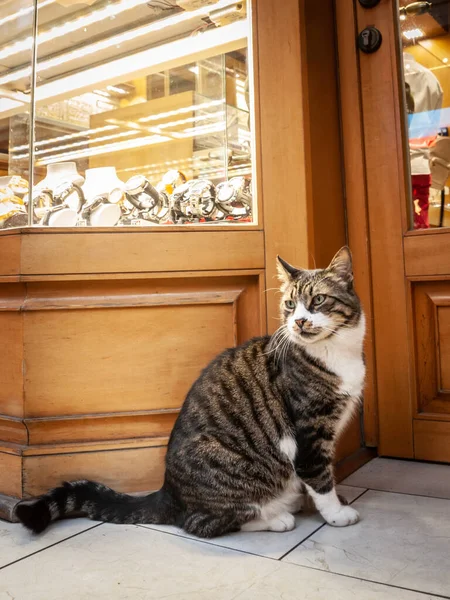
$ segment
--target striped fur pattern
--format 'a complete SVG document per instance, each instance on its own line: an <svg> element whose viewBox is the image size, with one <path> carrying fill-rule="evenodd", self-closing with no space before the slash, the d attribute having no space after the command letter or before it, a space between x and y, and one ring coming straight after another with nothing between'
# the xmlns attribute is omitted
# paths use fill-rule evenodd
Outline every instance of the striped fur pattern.
<svg viewBox="0 0 450 600"><path fill-rule="evenodd" d="M167 452L165 480L161 491L145 496L135 497L117 493L101 484L85 481L66 483L41 497L22 501L16 506L16 515L23 524L35 532L43 531L51 521L75 514L85 515L92 519L114 523L153 523L178 525L191 534L208 538L239 530L253 531L262 530L283 531L294 528L294 513L301 508L305 491L329 524L340 526L357 522L358 516L355 510L341 502L335 491L332 464L336 439L358 407L364 380L363 348L364 318L353 284L351 257L348 248L342 248L327 269L313 271L294 268L279 257L278 264L281 283L281 326L274 335L255 338L238 347L226 350L209 364L189 391L171 435Z"/></svg>

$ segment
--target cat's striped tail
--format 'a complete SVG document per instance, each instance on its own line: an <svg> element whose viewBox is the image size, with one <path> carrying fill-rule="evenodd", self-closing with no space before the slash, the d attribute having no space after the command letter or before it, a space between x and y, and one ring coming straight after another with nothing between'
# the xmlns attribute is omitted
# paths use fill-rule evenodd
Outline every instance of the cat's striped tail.
<svg viewBox="0 0 450 600"><path fill-rule="evenodd" d="M84 480L66 483L42 496L21 501L15 506L15 515L22 524L35 533L40 533L45 530L51 521L71 516L85 516L91 519L106 522L120 524L158 523L163 524L175 524L178 511L169 493L163 488L158 491L145 496L135 496L119 493L99 483Z"/></svg>

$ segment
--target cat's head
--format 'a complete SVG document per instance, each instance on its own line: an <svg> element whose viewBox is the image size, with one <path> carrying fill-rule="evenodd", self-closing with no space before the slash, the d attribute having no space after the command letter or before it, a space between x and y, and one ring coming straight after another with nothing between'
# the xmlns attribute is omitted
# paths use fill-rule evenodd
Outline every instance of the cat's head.
<svg viewBox="0 0 450 600"><path fill-rule="evenodd" d="M353 286L352 256L349 248L343 247L335 256L327 268L323 269L308 270L294 267L279 257L277 264L282 293L280 309L282 323L286 326L291 340L301 344L312 344L332 336L338 336L346 329L353 328L359 321L361 314L361 306Z"/></svg>

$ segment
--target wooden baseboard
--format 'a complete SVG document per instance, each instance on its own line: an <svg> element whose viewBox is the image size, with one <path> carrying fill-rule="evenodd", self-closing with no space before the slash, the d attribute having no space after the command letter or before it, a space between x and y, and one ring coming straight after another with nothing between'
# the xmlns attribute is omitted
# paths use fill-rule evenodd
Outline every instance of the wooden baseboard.
<svg viewBox="0 0 450 600"><path fill-rule="evenodd" d="M335 466L335 478L337 483L339 483L372 459L376 458L377 454L377 450L374 448L361 448L349 456L338 462Z"/></svg>

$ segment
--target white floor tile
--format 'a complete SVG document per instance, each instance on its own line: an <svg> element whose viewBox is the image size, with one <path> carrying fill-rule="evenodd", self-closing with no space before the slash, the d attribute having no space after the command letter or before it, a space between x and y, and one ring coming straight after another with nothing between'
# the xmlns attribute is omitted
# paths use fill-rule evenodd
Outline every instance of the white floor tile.
<svg viewBox="0 0 450 600"><path fill-rule="evenodd" d="M418 594L287 564L230 550L140 527L103 525L3 569L0 573L0 600L147 600L212 600L276 600L407 600L432 600L432 596Z"/></svg>
<svg viewBox="0 0 450 600"><path fill-rule="evenodd" d="M342 483L385 491L390 491L450 499L450 465L443 465L392 459L377 458L368 463L350 476Z"/></svg>
<svg viewBox="0 0 450 600"><path fill-rule="evenodd" d="M352 505L360 511L362 519L360 523L347 528L324 527L303 543L284 559L292 563L379 582L446 596L450 595L450 500L372 491L368 491Z"/></svg>
<svg viewBox="0 0 450 600"><path fill-rule="evenodd" d="M296 528L292 531L283 533L269 532L239 532L219 537L206 542L219 546L277 559L281 557L324 524L324 520L318 514L304 513L296 516ZM337 486L338 492L343 495L351 502L366 490L349 486ZM149 528L182 536L192 539L197 539L178 528L170 526L148 525Z"/></svg>
<svg viewBox="0 0 450 600"><path fill-rule="evenodd" d="M55 523L44 533L38 536L32 534L19 524L6 522L0 520L0 567L22 558L87 529L93 527L96 523L87 519L74 519Z"/></svg>

